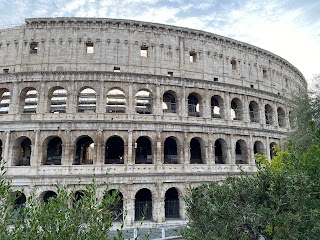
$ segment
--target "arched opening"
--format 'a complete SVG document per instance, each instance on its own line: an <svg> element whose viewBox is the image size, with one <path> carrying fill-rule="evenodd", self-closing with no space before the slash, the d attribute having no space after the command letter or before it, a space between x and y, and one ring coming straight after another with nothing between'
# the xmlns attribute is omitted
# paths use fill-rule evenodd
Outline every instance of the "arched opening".
<svg viewBox="0 0 320 240"><path fill-rule="evenodd" d="M57 193L56 193L53 191L46 191L43 195L43 202L48 203L51 198L53 198L57 197Z"/></svg>
<svg viewBox="0 0 320 240"><path fill-rule="evenodd" d="M16 139L13 148L13 165L18 166L30 166L31 148L31 140L27 137L18 137L20 138Z"/></svg>
<svg viewBox="0 0 320 240"><path fill-rule="evenodd" d="M83 201L82 199L84 196L86 192L83 190L79 190L75 192L74 195L74 196L72 200L72 205L73 207L82 205L82 201Z"/></svg>
<svg viewBox="0 0 320 240"><path fill-rule="evenodd" d="M122 193L117 190L113 189L108 191L109 196L111 196L117 203L116 205L114 202L113 206L114 205L112 209L109 209L113 212L114 216L114 221L122 221L123 217L123 197ZM105 196L104 197L105 199Z"/></svg>
<svg viewBox="0 0 320 240"><path fill-rule="evenodd" d="M50 102L50 112L53 113L66 113L67 96L67 92L64 88L60 87L58 87L52 92Z"/></svg>
<svg viewBox="0 0 320 240"><path fill-rule="evenodd" d="M262 142L260 141L256 141L254 144L254 154L264 154L264 147Z"/></svg>
<svg viewBox="0 0 320 240"><path fill-rule="evenodd" d="M50 139L46 147L46 152L47 152L45 160L45 164L48 165L61 165L62 151L62 141L60 137L54 137Z"/></svg>
<svg viewBox="0 0 320 240"><path fill-rule="evenodd" d="M277 144L273 142L271 143L270 144L270 157L271 161L276 155L277 157L277 151L276 147L277 149Z"/></svg>
<svg viewBox="0 0 320 240"><path fill-rule="evenodd" d="M226 164L227 162L227 144L225 140L220 138L221 139L217 139L214 144L215 160L215 164Z"/></svg>
<svg viewBox="0 0 320 240"><path fill-rule="evenodd" d="M36 113L37 108L38 96L37 90L36 90L33 88L29 88L22 92L23 109L23 113Z"/></svg>
<svg viewBox="0 0 320 240"><path fill-rule="evenodd" d="M152 164L153 161L152 156L152 150L151 141L146 137L139 137L136 142L135 145L135 163L138 164Z"/></svg>
<svg viewBox="0 0 320 240"><path fill-rule="evenodd" d="M180 217L180 208L179 195L177 189L173 187L173 188L168 189L165 194L165 218L168 219L179 219Z"/></svg>
<svg viewBox="0 0 320 240"><path fill-rule="evenodd" d="M109 138L108 139L105 146L105 164L123 164L124 162L124 142L121 137L117 136L113 136Z"/></svg>
<svg viewBox="0 0 320 240"><path fill-rule="evenodd" d="M232 98L231 105L231 119L234 120L242 120L243 116L243 114L242 103L240 99L236 98L234 98L233 100Z"/></svg>
<svg viewBox="0 0 320 240"><path fill-rule="evenodd" d="M285 111L284 112L283 108L279 107L277 110L278 121L278 125L281 127L285 127L286 126L286 122Z"/></svg>
<svg viewBox="0 0 320 240"><path fill-rule="evenodd" d="M190 93L188 97L188 116L200 117L200 105L199 96L193 93Z"/></svg>
<svg viewBox="0 0 320 240"><path fill-rule="evenodd" d="M266 104L265 107L265 120L267 125L272 125L274 120L273 119L273 111L272 107L268 104Z"/></svg>
<svg viewBox="0 0 320 240"><path fill-rule="evenodd" d="M74 162L75 165L86 164L91 164L93 163L94 145L94 141L88 136L83 136L78 139L76 145L75 161Z"/></svg>
<svg viewBox="0 0 320 240"><path fill-rule="evenodd" d="M259 106L256 101L251 101L249 105L249 112L250 122L259 122L260 117L259 116Z"/></svg>
<svg viewBox="0 0 320 240"><path fill-rule="evenodd" d="M223 101L221 97L216 95L211 97L211 117L214 118L222 118L223 116Z"/></svg>
<svg viewBox="0 0 320 240"><path fill-rule="evenodd" d="M9 111L9 107L11 95L9 90L5 89L1 89L0 92L0 114L7 114Z"/></svg>
<svg viewBox="0 0 320 240"><path fill-rule="evenodd" d="M106 112L109 113L125 113L126 109L126 102L125 93L121 90L117 88L111 90L107 93Z"/></svg>
<svg viewBox="0 0 320 240"><path fill-rule="evenodd" d="M190 163L193 164L201 164L203 163L202 154L201 145L199 140L195 138L192 138L190 142Z"/></svg>
<svg viewBox="0 0 320 240"><path fill-rule="evenodd" d="M248 151L246 142L243 140L238 140L236 143L235 153L236 157L236 164L247 164L248 162Z"/></svg>
<svg viewBox="0 0 320 240"><path fill-rule="evenodd" d="M173 92L169 91L168 91L163 94L163 101L162 106L163 112L168 113L175 113L177 112L177 108L176 99Z"/></svg>
<svg viewBox="0 0 320 240"><path fill-rule="evenodd" d="M151 220L152 218L152 195L150 190L145 188L143 188L138 191L135 196L135 220L143 220L141 219L147 220Z"/></svg>
<svg viewBox="0 0 320 240"><path fill-rule="evenodd" d="M14 209L19 209L19 208L24 206L26 202L27 199L26 198L25 194L19 191L17 191L13 193L14 195Z"/></svg>
<svg viewBox="0 0 320 240"><path fill-rule="evenodd" d="M139 90L135 96L135 104L136 112L140 114L151 114L152 112L152 97L150 91L144 90Z"/></svg>
<svg viewBox="0 0 320 240"><path fill-rule="evenodd" d="M95 90L92 89L87 87L80 91L78 98L78 112L88 113L92 113L96 112L96 94Z"/></svg>
<svg viewBox="0 0 320 240"><path fill-rule="evenodd" d="M178 152L177 148L177 144L176 140L172 137L167 137L164 143L164 163L167 164L174 164L178 163L178 156L177 152Z"/></svg>

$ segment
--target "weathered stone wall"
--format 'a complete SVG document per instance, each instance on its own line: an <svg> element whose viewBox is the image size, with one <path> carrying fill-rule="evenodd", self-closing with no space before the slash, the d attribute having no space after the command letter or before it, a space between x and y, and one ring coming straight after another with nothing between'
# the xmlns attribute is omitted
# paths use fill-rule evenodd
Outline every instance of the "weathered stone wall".
<svg viewBox="0 0 320 240"><path fill-rule="evenodd" d="M2 161L7 166L7 177L11 178L16 189L23 189L27 196L33 188L41 199L45 191L55 191L54 183L61 181L71 188L75 186L80 189L95 176L99 182L109 181L112 188L119 188L123 195L124 205L128 210L126 224L134 223L134 211L135 193L144 188L151 190L153 205L153 221L165 222L164 203L166 191L173 186L179 192L181 219L184 219L184 204L182 200L188 186L212 180L221 181L228 173L239 174L240 170L236 164L238 140L246 145L241 150L247 160L241 167L244 171L255 172L254 157L257 148L271 159L273 145L279 145L290 129L288 97L290 92L306 87L306 81L298 70L285 60L269 52L251 45L210 33L185 28L126 20L67 18L49 19L27 19L25 25L16 28L0 30L0 109L7 109L0 114L0 133ZM77 141L82 136L89 136L94 143L92 165L74 165ZM124 142L123 164L105 164L106 141L113 136L119 136ZM152 164L136 164L135 159L137 139L142 136L147 137L151 143ZM125 112L119 113L106 111L108 92L116 88L123 92L125 100ZM46 165L48 141L54 137L59 137L63 145L60 165ZM95 112L78 112L78 104L80 93L85 87L95 90ZM51 111L51 96L57 88L66 89L66 103L65 112L55 113ZM140 89L150 92L151 114L139 114L136 110L136 94ZM164 162L164 144L169 137L175 138L177 146L177 163L169 164ZM21 140L27 138L31 141L30 163L22 167L17 163ZM196 138L200 144L202 164L190 163L190 141ZM31 88L37 92L36 110L31 113L24 112L26 94ZM164 94L169 92L175 97L176 112L168 112L163 109ZM223 165L216 162L215 150L217 139L222 139L225 158ZM188 96L195 95L199 102L197 116L190 114ZM216 118L213 113L212 96L219 96L220 115ZM232 102L235 98L242 116L238 119L231 114ZM256 102L255 120L248 105ZM265 110L267 105L272 108L271 117L267 117ZM87 43L93 47L93 53L87 53ZM147 56L142 56L141 49L147 49ZM4 92L10 93L9 100L5 100ZM83 179L83 184L77 185L79 178ZM33 53L30 46L37 43Z"/></svg>

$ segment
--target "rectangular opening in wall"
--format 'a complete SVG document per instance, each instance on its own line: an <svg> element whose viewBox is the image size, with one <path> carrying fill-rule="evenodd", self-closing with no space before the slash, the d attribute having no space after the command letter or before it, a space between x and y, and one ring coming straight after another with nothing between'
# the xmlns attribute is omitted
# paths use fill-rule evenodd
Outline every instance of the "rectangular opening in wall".
<svg viewBox="0 0 320 240"><path fill-rule="evenodd" d="M264 68L263 71L263 78L267 78L267 72Z"/></svg>
<svg viewBox="0 0 320 240"><path fill-rule="evenodd" d="M36 54L38 50L38 42L31 42L30 45L30 53L32 54Z"/></svg>
<svg viewBox="0 0 320 240"><path fill-rule="evenodd" d="M143 57L148 57L148 47L142 46L140 50L140 56Z"/></svg>
<svg viewBox="0 0 320 240"><path fill-rule="evenodd" d="M86 53L92 53L90 54L94 53L94 50L93 43L89 42L87 42L86 45Z"/></svg>
<svg viewBox="0 0 320 240"><path fill-rule="evenodd" d="M120 67L114 67L114 72L120 72Z"/></svg>
<svg viewBox="0 0 320 240"><path fill-rule="evenodd" d="M197 58L196 52L190 52L189 59L190 62L196 62Z"/></svg>
<svg viewBox="0 0 320 240"><path fill-rule="evenodd" d="M218 78L213 78L215 79L213 80L217 82L218 80Z"/></svg>
<svg viewBox="0 0 320 240"><path fill-rule="evenodd" d="M9 69L3 69L3 73L7 74L8 72L9 74Z"/></svg>
<svg viewBox="0 0 320 240"><path fill-rule="evenodd" d="M172 77L173 76L173 72L169 71L167 75L168 76Z"/></svg>
<svg viewBox="0 0 320 240"><path fill-rule="evenodd" d="M252 88L254 88L254 85L252 84L249 86Z"/></svg>

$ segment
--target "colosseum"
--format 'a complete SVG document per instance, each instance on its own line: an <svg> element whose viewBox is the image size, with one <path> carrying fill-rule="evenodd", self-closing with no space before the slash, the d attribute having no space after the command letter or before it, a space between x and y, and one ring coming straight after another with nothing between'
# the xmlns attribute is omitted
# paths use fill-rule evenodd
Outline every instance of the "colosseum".
<svg viewBox="0 0 320 240"><path fill-rule="evenodd" d="M91 18L37 18L25 20L25 24L0 30L0 136L1 164L5 165L8 179L12 180L14 191L23 191L16 204L23 204L33 190L42 202L56 194L55 183L62 182L70 188L76 187L80 196L86 184L94 177L98 183L109 182L111 189L119 189L122 199L117 208L128 210L124 221L127 227L142 219L142 208L146 205L145 220L160 224L185 220L185 205L183 199L189 186L195 186L206 181L221 181L229 174L237 175L243 170L249 173L256 172L254 153L263 153L271 160L274 154L273 146L279 145L290 129L289 115L291 106L288 100L291 92L307 88L307 83L300 71L284 59L270 52L246 43L204 31L161 24L128 20ZM101 183L97 197L102 198L104 185Z"/></svg>

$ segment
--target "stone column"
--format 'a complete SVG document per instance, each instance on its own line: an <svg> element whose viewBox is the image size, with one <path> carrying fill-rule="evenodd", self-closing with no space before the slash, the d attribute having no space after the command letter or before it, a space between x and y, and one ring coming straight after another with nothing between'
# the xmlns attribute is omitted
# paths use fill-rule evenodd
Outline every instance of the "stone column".
<svg viewBox="0 0 320 240"><path fill-rule="evenodd" d="M184 169L187 169L187 166L189 166L190 160L189 158L190 144L188 141L188 133L186 132L184 132L183 143L184 149L183 147L184 151L184 159L183 163Z"/></svg>
<svg viewBox="0 0 320 240"><path fill-rule="evenodd" d="M244 95L243 102L243 118L244 122L248 122L246 123L250 122L249 115L249 104L247 95Z"/></svg>
<svg viewBox="0 0 320 240"><path fill-rule="evenodd" d="M135 143L133 143L133 134L132 130L128 130L128 147L127 152L128 150L127 155L127 165L132 165L134 164L133 149Z"/></svg>
<svg viewBox="0 0 320 240"><path fill-rule="evenodd" d="M233 137L230 136L230 156L231 156L230 160L230 164L233 164L234 165L236 161L235 146L236 143Z"/></svg>
<svg viewBox="0 0 320 240"><path fill-rule="evenodd" d="M67 129L69 130L65 130L65 142L63 144L63 153L61 161L62 166L63 165L72 165L74 161L73 157L74 153L71 151L74 151L73 144L72 142L71 144L71 130Z"/></svg>
<svg viewBox="0 0 320 240"><path fill-rule="evenodd" d="M252 135L249 136L248 147L249 162L247 163L251 164L255 164L254 153L254 146L253 139Z"/></svg>
<svg viewBox="0 0 320 240"><path fill-rule="evenodd" d="M97 143L95 143L96 145L96 156L94 160L93 158L93 165L103 165L104 163L104 158L103 147L104 143L103 138L103 131L102 129L98 129L97 132Z"/></svg>
<svg viewBox="0 0 320 240"><path fill-rule="evenodd" d="M271 161L270 150L270 141L269 137L266 137L266 149L265 147L266 151L266 155L269 161Z"/></svg>
<svg viewBox="0 0 320 240"><path fill-rule="evenodd" d="M1 164L2 166L5 162L6 163L5 165L9 167L12 166L12 157L14 156L9 156L10 137L10 130L6 130L5 133L5 139L4 152ZM11 147L13 147L13 142L12 145Z"/></svg>
<svg viewBox="0 0 320 240"><path fill-rule="evenodd" d="M183 87L183 91L182 98L180 102L181 102L181 109L180 116L185 117L189 116L188 115L188 100L186 94L186 89L184 85Z"/></svg>
<svg viewBox="0 0 320 240"><path fill-rule="evenodd" d="M207 88L203 97L204 101L203 102L204 107L203 105L203 117L207 119L210 119L211 117L211 101Z"/></svg>
<svg viewBox="0 0 320 240"><path fill-rule="evenodd" d="M231 107L230 96L228 92L225 92L224 97L225 108L224 111L224 118L228 121L232 120L231 119L231 115L230 111Z"/></svg>
<svg viewBox="0 0 320 240"><path fill-rule="evenodd" d="M124 194L123 193L123 198L124 210L126 214L124 217L126 227L127 226L132 226L134 222L135 214L135 196L133 196L132 189L132 184L128 184L126 187L126 190Z"/></svg>
<svg viewBox="0 0 320 240"><path fill-rule="evenodd" d="M155 115L157 116L161 116L162 114L162 110L161 97L160 90L160 86L159 82L156 86L156 91L155 100L153 106L153 110Z"/></svg>
<svg viewBox="0 0 320 240"><path fill-rule="evenodd" d="M44 151L39 151L40 148L41 150L41 146L39 146L39 138L40 130L34 130L35 135L35 139L33 147L31 151L32 151L31 155L30 164L32 166L37 166L41 165L42 159L43 156L39 156L39 152L43 152Z"/></svg>

